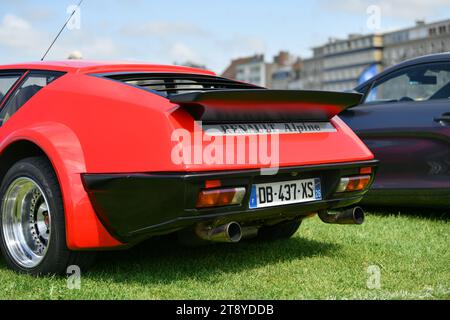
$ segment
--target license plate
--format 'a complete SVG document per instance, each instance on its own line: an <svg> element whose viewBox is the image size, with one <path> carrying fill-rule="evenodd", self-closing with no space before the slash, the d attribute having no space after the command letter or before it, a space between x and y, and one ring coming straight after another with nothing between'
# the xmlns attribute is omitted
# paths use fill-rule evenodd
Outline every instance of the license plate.
<svg viewBox="0 0 450 320"><path fill-rule="evenodd" d="M300 203L318 201L322 200L321 183L319 178L310 179L273 183L253 185L250 200L250 209L254 209L261 208L279 206Z"/></svg>

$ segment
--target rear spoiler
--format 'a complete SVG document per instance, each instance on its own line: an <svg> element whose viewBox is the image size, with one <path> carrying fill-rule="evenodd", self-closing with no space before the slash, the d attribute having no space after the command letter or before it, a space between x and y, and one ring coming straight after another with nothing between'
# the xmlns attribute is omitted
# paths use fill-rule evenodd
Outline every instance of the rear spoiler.
<svg viewBox="0 0 450 320"><path fill-rule="evenodd" d="M358 93L347 93L316 91L270 90L252 89L248 90L223 90L200 92L196 92L174 95L169 98L171 102L178 105L190 113L196 120L201 121L218 123L225 122L257 122L268 121L272 122L281 121L327 121L348 108L359 104L362 99L362 95Z"/></svg>

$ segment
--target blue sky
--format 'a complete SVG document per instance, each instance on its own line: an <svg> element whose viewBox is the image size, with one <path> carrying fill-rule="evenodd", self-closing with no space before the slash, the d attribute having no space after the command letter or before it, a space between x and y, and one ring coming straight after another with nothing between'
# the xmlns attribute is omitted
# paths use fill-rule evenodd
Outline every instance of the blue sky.
<svg viewBox="0 0 450 320"><path fill-rule="evenodd" d="M188 61L205 64L216 72L221 72L232 58L258 53L265 53L268 59L282 49L304 57L311 56L310 48L323 43L330 37L344 37L349 33L368 33L373 32L367 26L368 17L366 10L371 5L377 5L381 10L381 31L410 26L418 19L432 21L450 18L450 0L240 0L217 1L209 0L173 0L169 1L153 0L85 0L81 10L80 29L66 30L47 59L64 59L71 51L80 50L85 58L113 60L136 60L167 64ZM0 63L38 60L68 16L66 8L79 0L40 1L21 0L0 0Z"/></svg>

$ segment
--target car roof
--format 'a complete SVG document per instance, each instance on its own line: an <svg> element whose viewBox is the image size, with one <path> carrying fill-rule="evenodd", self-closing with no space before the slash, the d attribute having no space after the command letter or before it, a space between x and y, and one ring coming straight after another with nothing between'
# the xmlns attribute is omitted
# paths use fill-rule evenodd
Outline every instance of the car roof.
<svg viewBox="0 0 450 320"><path fill-rule="evenodd" d="M60 61L45 61L14 64L0 66L0 70L10 70L12 69L19 70L23 69L38 70L59 71L75 73L83 73L87 74L96 73L131 72L146 72L179 73L184 73L208 75L215 75L215 73L211 71L181 66L162 65L156 64L149 64L144 62L118 61L120 62L85 60L62 60Z"/></svg>
<svg viewBox="0 0 450 320"><path fill-rule="evenodd" d="M357 86L354 90L358 90L365 87L366 85L383 77L388 74L396 71L403 68L407 67L421 64L425 63L442 62L450 62L450 52L443 53L433 54L407 60L398 64L387 68L382 72L362 84Z"/></svg>

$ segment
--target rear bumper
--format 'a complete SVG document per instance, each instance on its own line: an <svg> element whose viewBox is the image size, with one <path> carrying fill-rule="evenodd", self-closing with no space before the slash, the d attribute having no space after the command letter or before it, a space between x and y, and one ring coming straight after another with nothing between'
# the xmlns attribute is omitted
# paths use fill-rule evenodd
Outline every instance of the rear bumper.
<svg viewBox="0 0 450 320"><path fill-rule="evenodd" d="M340 177L358 174L361 167L376 167L378 161L365 161L359 162L312 166L281 168L276 176L262 176L260 170L252 170L197 173L163 173L141 174L83 174L83 181L91 202L99 218L111 234L124 243L135 243L152 236L171 233L191 226L199 222L221 220L221 222L237 221L241 223L260 222L278 219L295 219L322 210L351 206L362 200L365 192L348 193L336 195L334 192L339 182ZM320 178L322 182L323 201L260 209L249 209L250 190L253 184L294 180L307 178ZM205 186L206 180L221 180L223 187L246 187L247 193L242 205L236 206L197 210L195 206L198 194Z"/></svg>

